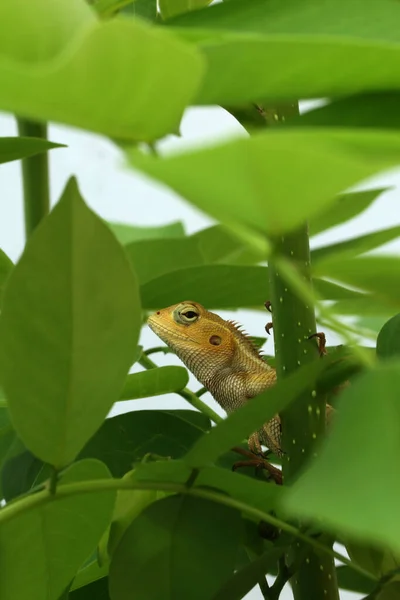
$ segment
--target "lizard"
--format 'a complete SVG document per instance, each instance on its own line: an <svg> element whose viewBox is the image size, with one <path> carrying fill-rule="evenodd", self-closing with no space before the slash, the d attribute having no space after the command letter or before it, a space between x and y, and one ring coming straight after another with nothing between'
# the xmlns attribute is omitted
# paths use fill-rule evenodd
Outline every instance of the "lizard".
<svg viewBox="0 0 400 600"><path fill-rule="evenodd" d="M275 369L267 363L253 341L236 322L223 319L216 314L207 310L199 303L192 301L185 301L157 311L147 319L148 325L175 353L228 414L276 383L277 377ZM252 433L248 440L249 448L253 455L262 456L262 443L278 456L284 455L281 445L281 423L279 415L276 415L257 431ZM327 404L327 419L331 408Z"/></svg>

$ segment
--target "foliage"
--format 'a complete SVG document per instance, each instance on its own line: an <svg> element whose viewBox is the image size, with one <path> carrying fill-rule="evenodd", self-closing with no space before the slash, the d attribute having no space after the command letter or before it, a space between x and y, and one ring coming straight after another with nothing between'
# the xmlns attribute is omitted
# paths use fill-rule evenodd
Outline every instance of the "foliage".
<svg viewBox="0 0 400 600"><path fill-rule="evenodd" d="M210 6L208 0L159 0L117 0L31 0L21 12L17 2L3 0L0 9L0 109L16 114L22 136L0 139L0 163L22 159L27 244L16 265L0 249L0 457L2 505L0 509L0 595L2 599L90 600L167 599L238 600L258 584L265 599L276 600L289 579L297 600L339 599L338 588L356 591L376 600L394 600L399 597L400 556L399 393L400 257L366 254L399 237L399 224L317 249L309 253L309 239L363 213L386 189L348 190L358 182L399 164L400 10L397 0L286 0L230 0ZM262 308L266 298L272 300L278 384L222 422L187 385L189 376L183 366L158 367L137 343L148 312L191 297L212 309ZM105 222L89 209L73 176L53 210L48 214L48 152L63 145L46 140L46 121L57 121L106 135L122 148L129 166L166 185L218 221L213 226L190 236L178 222L147 228ZM158 156L157 140L177 132L186 106L216 104L231 112L251 135L174 156ZM231 472L236 455L229 451L276 412L282 413L285 485L278 487L261 474ZM114 402L176 392L198 410L135 411L105 419ZM303 339L315 330L315 311L320 322L340 332L347 347L316 361L316 347ZM373 340L379 331L376 352L359 346L354 330L342 323L342 315L353 316ZM323 409L327 391L338 410L325 442ZM306 98L328 98L327 104L300 116L297 101ZM334 542L345 544L350 559L333 549ZM139 362L146 370L129 374L133 362ZM334 556L346 564L335 568ZM266 573L276 577L268 586Z"/></svg>

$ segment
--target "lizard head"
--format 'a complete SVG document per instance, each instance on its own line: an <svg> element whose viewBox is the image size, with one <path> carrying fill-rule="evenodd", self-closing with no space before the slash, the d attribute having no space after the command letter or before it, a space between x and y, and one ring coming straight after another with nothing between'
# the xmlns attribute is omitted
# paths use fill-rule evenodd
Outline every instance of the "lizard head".
<svg viewBox="0 0 400 600"><path fill-rule="evenodd" d="M240 329L236 324L230 321L226 321L214 313L208 311L199 303L192 301L185 301L158 311L149 317L148 324L153 331L170 347L199 380L204 384L216 375L221 375L233 369L246 370L246 365L260 364L260 355L250 339Z"/></svg>
<svg viewBox="0 0 400 600"><path fill-rule="evenodd" d="M200 364L207 365L209 370L215 371L228 366L232 363L233 356L235 352L235 341L229 324L217 315L208 311L199 303L192 301L185 301L158 311L148 318L148 325L181 359L196 376L199 380L203 379L199 374Z"/></svg>

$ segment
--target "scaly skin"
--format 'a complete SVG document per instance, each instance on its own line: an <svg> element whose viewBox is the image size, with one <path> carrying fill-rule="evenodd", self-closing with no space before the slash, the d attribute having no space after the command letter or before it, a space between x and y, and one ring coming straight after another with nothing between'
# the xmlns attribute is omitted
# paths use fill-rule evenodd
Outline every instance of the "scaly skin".
<svg viewBox="0 0 400 600"><path fill-rule="evenodd" d="M200 304L189 300L158 311L148 319L149 326L176 354L227 413L234 411L249 399L258 395L276 382L276 370L265 362L250 338L233 322L224 320L216 314L208 311ZM252 434L249 439L249 448L258 455L262 450L260 444L264 444L278 456L282 455L281 444L281 428L278 414L263 426L259 431Z"/></svg>

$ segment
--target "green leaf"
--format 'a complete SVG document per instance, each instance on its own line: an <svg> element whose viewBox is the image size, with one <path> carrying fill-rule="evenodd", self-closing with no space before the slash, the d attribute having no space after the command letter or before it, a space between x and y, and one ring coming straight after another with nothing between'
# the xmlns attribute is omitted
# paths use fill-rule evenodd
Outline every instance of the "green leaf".
<svg viewBox="0 0 400 600"><path fill-rule="evenodd" d="M98 563L97 557L87 564L84 565L78 572L71 585L71 589L72 591L76 590L80 588L84 588L93 582L108 576L109 565L108 563L100 567ZM93 600L97 600L96 596Z"/></svg>
<svg viewBox="0 0 400 600"><path fill-rule="evenodd" d="M199 208L223 222L237 222L274 235L291 230L319 214L333 202L335 196L346 188L386 168L397 165L399 158L398 133L353 129L312 129L273 129L247 138L230 141L208 148L160 159L133 151L128 154L132 165L155 179L164 183ZM299 202L299 188L302 192Z"/></svg>
<svg viewBox="0 0 400 600"><path fill-rule="evenodd" d="M112 405L118 398L135 355L140 326L141 314L136 282L124 252L106 226L87 208L79 194L76 182L72 178L67 186L60 201L28 242L22 256L10 276L5 294L0 322L1 334L0 357L2 382L6 394L13 423L18 434L29 449L42 460L60 467L71 462L103 421Z"/></svg>
<svg viewBox="0 0 400 600"><path fill-rule="evenodd" d="M314 236L323 231L342 224L358 215L364 211L383 193L390 188L379 188L338 195L333 201L323 212L310 220L309 226L310 236Z"/></svg>
<svg viewBox="0 0 400 600"><path fill-rule="evenodd" d="M271 544L269 548L262 555L234 574L221 588L214 598L214 600L242 600L259 582L263 580L271 567L275 567L277 561L282 555L285 549L282 547L275 547Z"/></svg>
<svg viewBox="0 0 400 600"><path fill-rule="evenodd" d="M0 472L2 469L5 461L9 450L10 446L14 440L15 436L15 432L12 426L9 416L8 409L2 406L0 408Z"/></svg>
<svg viewBox="0 0 400 600"><path fill-rule="evenodd" d="M111 600L108 591L108 577L103 577L90 583L83 587L70 591L68 596L68 600Z"/></svg>
<svg viewBox="0 0 400 600"><path fill-rule="evenodd" d="M118 223L107 222L107 224L118 240L121 244L125 245L130 243L148 239L160 239L179 238L185 236L184 225L179 221L168 224L155 227L142 227Z"/></svg>
<svg viewBox="0 0 400 600"><path fill-rule="evenodd" d="M369 579L363 576L358 572L346 565L341 565L336 568L337 579L339 587L343 589L361 593L369 594L375 586L373 582Z"/></svg>
<svg viewBox="0 0 400 600"><path fill-rule="evenodd" d="M385 585L382 589L377 596L377 600L396 600L399 598L400 590L400 582L397 577L397 581L390 582Z"/></svg>
<svg viewBox="0 0 400 600"><path fill-rule="evenodd" d="M38 154L54 148L65 147L65 145L51 142L45 139L29 137L0 137L0 164L24 158Z"/></svg>
<svg viewBox="0 0 400 600"><path fill-rule="evenodd" d="M38 120L56 121L102 133L121 140L137 140L150 141L177 129L184 109L197 91L203 72L203 58L197 50L164 30L153 28L144 21L131 18L117 18L107 21L99 21L90 7L78 0L59 0L56 6L52 0L40 0L28 4L22 12L14 2L8 1L5 16L3 9L0 20L0 109ZM161 111L159 98L163 99Z"/></svg>
<svg viewBox="0 0 400 600"><path fill-rule="evenodd" d="M190 11L197 10L206 6L210 5L211 0L159 0L159 8L163 19L167 19L173 16Z"/></svg>
<svg viewBox="0 0 400 600"><path fill-rule="evenodd" d="M153 396L179 391L185 387L189 380L188 372L185 368L178 366L167 366L148 370L137 373L129 374L119 398L121 400L128 400Z"/></svg>
<svg viewBox="0 0 400 600"><path fill-rule="evenodd" d="M351 540L352 541L346 541L346 549L349 555L350 559L374 575L379 579L400 568L400 555L393 552L390 549L368 544L360 544Z"/></svg>
<svg viewBox="0 0 400 600"><path fill-rule="evenodd" d="M300 4L293 0L281 4L278 0L254 0L250 2L243 1L219 3L207 9L193 12L171 20L170 25L183 37L197 43L207 57L208 69L197 102L205 104L237 104L260 99L266 101L291 101L295 98L321 98L347 95L370 90L399 89L400 79L397 67L400 37L395 26L396 18L400 18L399 6L391 0L384 0L378 4L373 0L351 0L344 5L331 0L320 3L308 0ZM385 67L376 70L376 61Z"/></svg>
<svg viewBox="0 0 400 600"><path fill-rule="evenodd" d="M335 260L347 260L356 256L377 248L387 243L400 237L400 226L393 227L363 235L330 245L318 248L312 251L311 256L311 261L314 264L320 260L328 259L334 256Z"/></svg>
<svg viewBox="0 0 400 600"><path fill-rule="evenodd" d="M377 301L386 303L394 308L400 308L400 288L392 284L397 279L400 268L400 258L388 256L368 256L357 258L346 258L346 260L331 258L319 261L313 268L314 276L322 276L331 278L343 284L349 285L370 292L374 303Z"/></svg>
<svg viewBox="0 0 400 600"><path fill-rule="evenodd" d="M29 491L37 485L44 482L51 476L52 470L51 466L43 462L28 451L27 450L10 457L4 464L1 476L2 478L2 488L4 497L7 502Z"/></svg>
<svg viewBox="0 0 400 600"><path fill-rule="evenodd" d="M62 497L56 501L50 496L40 504L29 505L24 509L13 514L16 505L12 504L2 510L2 526L0 532L0 567L2 574L0 582L0 595L3 600L14 600L18 598L28 598L32 600L53 600L59 597L74 576L79 567L94 549L112 514L115 498L115 492L99 492L95 494L86 494ZM107 478L109 474L105 466L98 461L88 460L74 464L65 471L59 486L69 483Z"/></svg>
<svg viewBox="0 0 400 600"><path fill-rule="evenodd" d="M224 262L228 259L230 263L232 258L241 252L243 248L247 248L243 241L236 236L227 228L221 225L214 225L214 226L204 229L190 236L197 241L204 257L206 263Z"/></svg>
<svg viewBox="0 0 400 600"><path fill-rule="evenodd" d="M398 109L398 105L400 100L400 93L395 91L391 92L385 92L381 93L374 93L352 96L335 100L326 105L307 112L300 116L289 120L285 125L291 127L317 127L324 126L351 127L363 127L385 129L385 128L396 129L400 128L400 117Z"/></svg>
<svg viewBox="0 0 400 600"><path fill-rule="evenodd" d="M224 452L259 428L284 408L308 387L312 388L316 376L323 368L322 362L316 361L308 366L300 369L294 374L256 397L251 399L243 406L232 413L224 420L197 441L185 457L185 461L193 468L203 467L213 462ZM328 360L324 362L324 366L328 366Z"/></svg>
<svg viewBox="0 0 400 600"><path fill-rule="evenodd" d="M1 300L5 283L8 276L12 270L13 266L14 266L11 260L0 248L0 302Z"/></svg>
<svg viewBox="0 0 400 600"><path fill-rule="evenodd" d="M153 310L174 304L185 298L193 298L209 309L239 308L244 306L253 307L262 307L269 296L268 268L259 266L209 265L171 271L141 286L141 298L143 308ZM360 293L345 288L323 280L314 279L315 288L324 298L333 300L363 297ZM221 281L224 285L215 285L215 281Z"/></svg>
<svg viewBox="0 0 400 600"><path fill-rule="evenodd" d="M177 410L171 411L149 410L126 413L106 420L101 427L90 440L80 454L80 458L93 457L102 460L108 467L114 477L120 477L132 469L133 464L140 461L149 453L167 457L181 458L203 432L210 428L210 422L205 416L198 412Z"/></svg>
<svg viewBox="0 0 400 600"><path fill-rule="evenodd" d="M385 323L379 333L377 340L376 350L378 357L385 359L398 356L400 353L400 314L397 314Z"/></svg>
<svg viewBox="0 0 400 600"><path fill-rule="evenodd" d="M398 395L400 384L400 364L384 363L360 376L341 393L334 425L318 458L288 492L283 501L283 507L290 515L317 520L326 528L342 531L347 535L357 539L391 546L395 550L400 548L400 522L397 517L400 491L400 479L398 465L398 458L400 451L400 439L398 429L400 414Z"/></svg>
<svg viewBox="0 0 400 600"><path fill-rule="evenodd" d="M184 237L177 239L144 240L131 243L125 246L127 254L138 276L139 280L142 285L166 273L176 270L177 267L182 269L205 264L204 259L198 243L196 239L191 237Z"/></svg>
<svg viewBox="0 0 400 600"><path fill-rule="evenodd" d="M144 593L148 600L155 600L159 598L179 600L211 600L220 587L233 572L239 543L242 532L240 512L209 501L184 495L177 495L168 497L152 504L142 512L126 531L113 556L110 569L110 593L114 600L129 600L133 597L143 597ZM200 572L208 575L204 577L197 577Z"/></svg>

